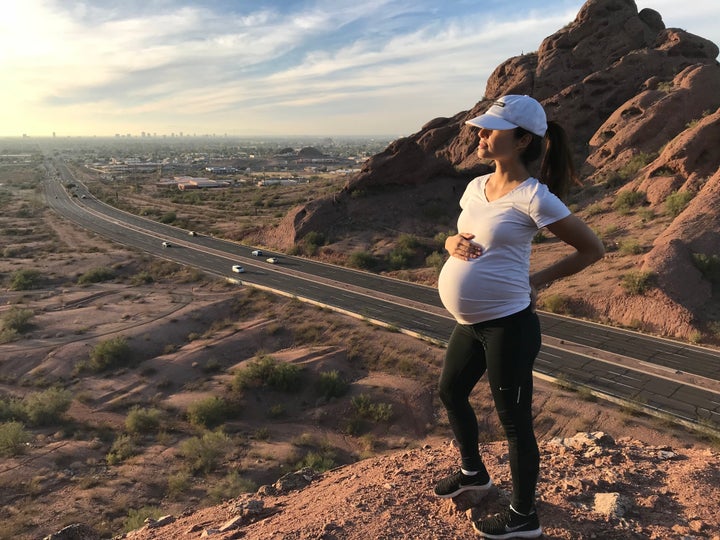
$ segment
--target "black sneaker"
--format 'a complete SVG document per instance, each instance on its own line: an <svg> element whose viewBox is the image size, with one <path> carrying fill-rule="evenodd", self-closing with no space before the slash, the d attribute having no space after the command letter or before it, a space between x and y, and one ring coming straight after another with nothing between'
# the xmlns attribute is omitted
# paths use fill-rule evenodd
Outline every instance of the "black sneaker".
<svg viewBox="0 0 720 540"><path fill-rule="evenodd" d="M435 495L442 498L452 498L466 491L486 491L490 489L493 484L486 471L481 471L474 475L466 475L461 471L460 471L439 481L434 488Z"/></svg>
<svg viewBox="0 0 720 540"><path fill-rule="evenodd" d="M479 520L473 521L473 527L478 534L485 538L503 540L501 539L522 538L536 538L542 535L542 530L540 526L537 514L534 510L528 516L517 513L510 506L508 509L485 520Z"/></svg>

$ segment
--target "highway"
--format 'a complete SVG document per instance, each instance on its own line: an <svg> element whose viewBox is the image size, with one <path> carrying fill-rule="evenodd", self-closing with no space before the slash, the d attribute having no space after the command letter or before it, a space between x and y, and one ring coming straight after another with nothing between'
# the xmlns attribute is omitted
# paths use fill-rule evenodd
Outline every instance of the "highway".
<svg viewBox="0 0 720 540"><path fill-rule="evenodd" d="M61 215L80 226L125 245L217 275L273 290L363 317L439 343L445 343L455 323L441 305L436 289L368 273L265 250L263 257L253 257L250 252L255 248L200 234L191 237L187 231L132 215L98 201L74 179L62 162L53 161L61 179L47 180L46 193L49 205ZM566 381L589 389L601 397L630 402L652 414L670 415L689 426L720 431L720 354L714 350L543 312L539 314L543 331L543 346L534 368L538 375L548 379ZM76 197L70 197L63 184L77 183ZM241 264L247 272L241 274L231 273L232 264ZM266 263L266 257L277 256L279 264ZM162 248L163 241L169 242L173 247Z"/></svg>

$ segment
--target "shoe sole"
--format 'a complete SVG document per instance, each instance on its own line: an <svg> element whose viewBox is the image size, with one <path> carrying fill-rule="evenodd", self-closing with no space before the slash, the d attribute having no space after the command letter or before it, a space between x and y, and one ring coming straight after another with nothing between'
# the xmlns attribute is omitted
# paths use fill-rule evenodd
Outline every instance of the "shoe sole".
<svg viewBox="0 0 720 540"><path fill-rule="evenodd" d="M471 491L488 491L493 485L491 480L483 485L474 485L462 486L455 491L448 494L439 494L435 493L435 496L441 498L453 498L460 494L464 492Z"/></svg>
<svg viewBox="0 0 720 540"><path fill-rule="evenodd" d="M475 532L484 538L495 540L504 540L516 538L539 538L542 534L542 527L528 531L517 531L500 534L492 534L481 531L477 526L475 521L473 521L472 525Z"/></svg>

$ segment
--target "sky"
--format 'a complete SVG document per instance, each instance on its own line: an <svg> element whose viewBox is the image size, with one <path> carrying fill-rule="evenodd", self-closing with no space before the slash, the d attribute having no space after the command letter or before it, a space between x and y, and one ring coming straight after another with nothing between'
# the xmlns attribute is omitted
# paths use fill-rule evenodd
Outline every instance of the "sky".
<svg viewBox="0 0 720 540"><path fill-rule="evenodd" d="M483 96L487 78L498 65L510 57L537 50L543 39L570 23L585 2L566 0L442 0L122 0L12 0L4 2L0 22L0 136L18 137L143 135L322 136L404 136L417 132L429 120L472 108ZM638 9L649 7L661 13L666 26L680 28L720 44L720 0L637 0Z"/></svg>

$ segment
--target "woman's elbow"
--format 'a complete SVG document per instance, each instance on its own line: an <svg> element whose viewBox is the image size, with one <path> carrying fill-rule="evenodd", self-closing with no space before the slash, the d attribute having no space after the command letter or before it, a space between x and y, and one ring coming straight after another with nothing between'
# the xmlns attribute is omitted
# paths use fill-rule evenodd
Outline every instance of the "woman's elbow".
<svg viewBox="0 0 720 540"><path fill-rule="evenodd" d="M587 256L590 262L587 264L592 264L600 260L604 257L605 253L605 248L603 242L598 238L596 242L593 242L593 244L588 251Z"/></svg>

